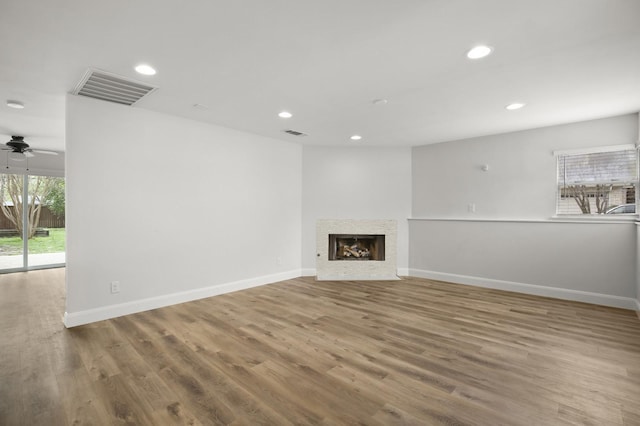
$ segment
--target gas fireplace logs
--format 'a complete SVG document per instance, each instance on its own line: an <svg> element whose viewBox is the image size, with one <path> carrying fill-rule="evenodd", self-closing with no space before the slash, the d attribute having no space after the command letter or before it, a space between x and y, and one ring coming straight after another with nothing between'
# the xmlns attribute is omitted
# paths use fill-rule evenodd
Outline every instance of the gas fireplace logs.
<svg viewBox="0 0 640 426"><path fill-rule="evenodd" d="M353 256L357 258L361 258L368 257L370 256L370 252L369 250L365 248L361 248L356 244L355 244L351 246L343 246L343 256L345 257L349 257Z"/></svg>

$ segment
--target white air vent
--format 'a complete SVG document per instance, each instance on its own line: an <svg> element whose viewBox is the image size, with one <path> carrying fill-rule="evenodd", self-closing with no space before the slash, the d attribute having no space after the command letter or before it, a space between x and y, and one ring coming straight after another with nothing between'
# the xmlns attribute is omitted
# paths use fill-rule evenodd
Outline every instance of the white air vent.
<svg viewBox="0 0 640 426"><path fill-rule="evenodd" d="M120 76L95 69L89 69L83 77L72 93L78 95L94 98L126 105L133 105L145 96L158 88Z"/></svg>
<svg viewBox="0 0 640 426"><path fill-rule="evenodd" d="M305 133L289 129L290 130L284 130L284 132L290 134L290 135L299 136L308 136Z"/></svg>

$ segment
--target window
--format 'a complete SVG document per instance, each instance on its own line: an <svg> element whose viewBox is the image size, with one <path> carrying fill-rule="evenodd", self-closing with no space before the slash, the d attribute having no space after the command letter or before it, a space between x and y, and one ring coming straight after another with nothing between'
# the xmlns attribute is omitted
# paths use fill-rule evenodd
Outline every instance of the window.
<svg viewBox="0 0 640 426"><path fill-rule="evenodd" d="M636 214L636 190L638 182L638 150L632 145L607 147L580 152L572 151L556 152L557 158L557 178L558 186L557 215L578 214Z"/></svg>
<svg viewBox="0 0 640 426"><path fill-rule="evenodd" d="M62 266L65 262L65 219L64 178L45 176L0 173L0 273L54 266Z"/></svg>

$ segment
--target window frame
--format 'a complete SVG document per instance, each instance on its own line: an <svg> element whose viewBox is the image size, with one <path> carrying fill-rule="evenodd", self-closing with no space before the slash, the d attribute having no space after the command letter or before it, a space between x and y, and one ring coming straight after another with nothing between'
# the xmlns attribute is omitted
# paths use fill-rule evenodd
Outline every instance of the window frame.
<svg viewBox="0 0 640 426"><path fill-rule="evenodd" d="M623 145L615 145L592 147L580 149L554 150L553 153L556 162L555 175L556 184L555 211L553 218L558 219L581 219L585 220L594 219L602 220L633 221L638 220L639 215L638 206L640 199L639 191L640 189L640 146L633 144L625 144ZM635 213L606 215L606 213L564 213L560 212L560 200L568 198L565 193L563 197L563 186L560 177L561 158L568 156L584 155L623 151L629 151L631 150L635 151L635 158L636 162L635 179L632 183L635 187L634 195ZM618 206L609 206L608 209L613 208Z"/></svg>

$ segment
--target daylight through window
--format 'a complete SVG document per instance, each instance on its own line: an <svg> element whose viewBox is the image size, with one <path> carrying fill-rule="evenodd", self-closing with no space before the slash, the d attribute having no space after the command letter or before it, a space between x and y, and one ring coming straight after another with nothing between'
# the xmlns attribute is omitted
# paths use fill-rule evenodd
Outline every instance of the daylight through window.
<svg viewBox="0 0 640 426"><path fill-rule="evenodd" d="M638 180L638 151L632 146L625 149L617 149L605 148L600 152L578 153L565 153L557 155L558 169L558 186L557 215L603 214L612 215L625 214L630 215L636 213L636 191Z"/></svg>

